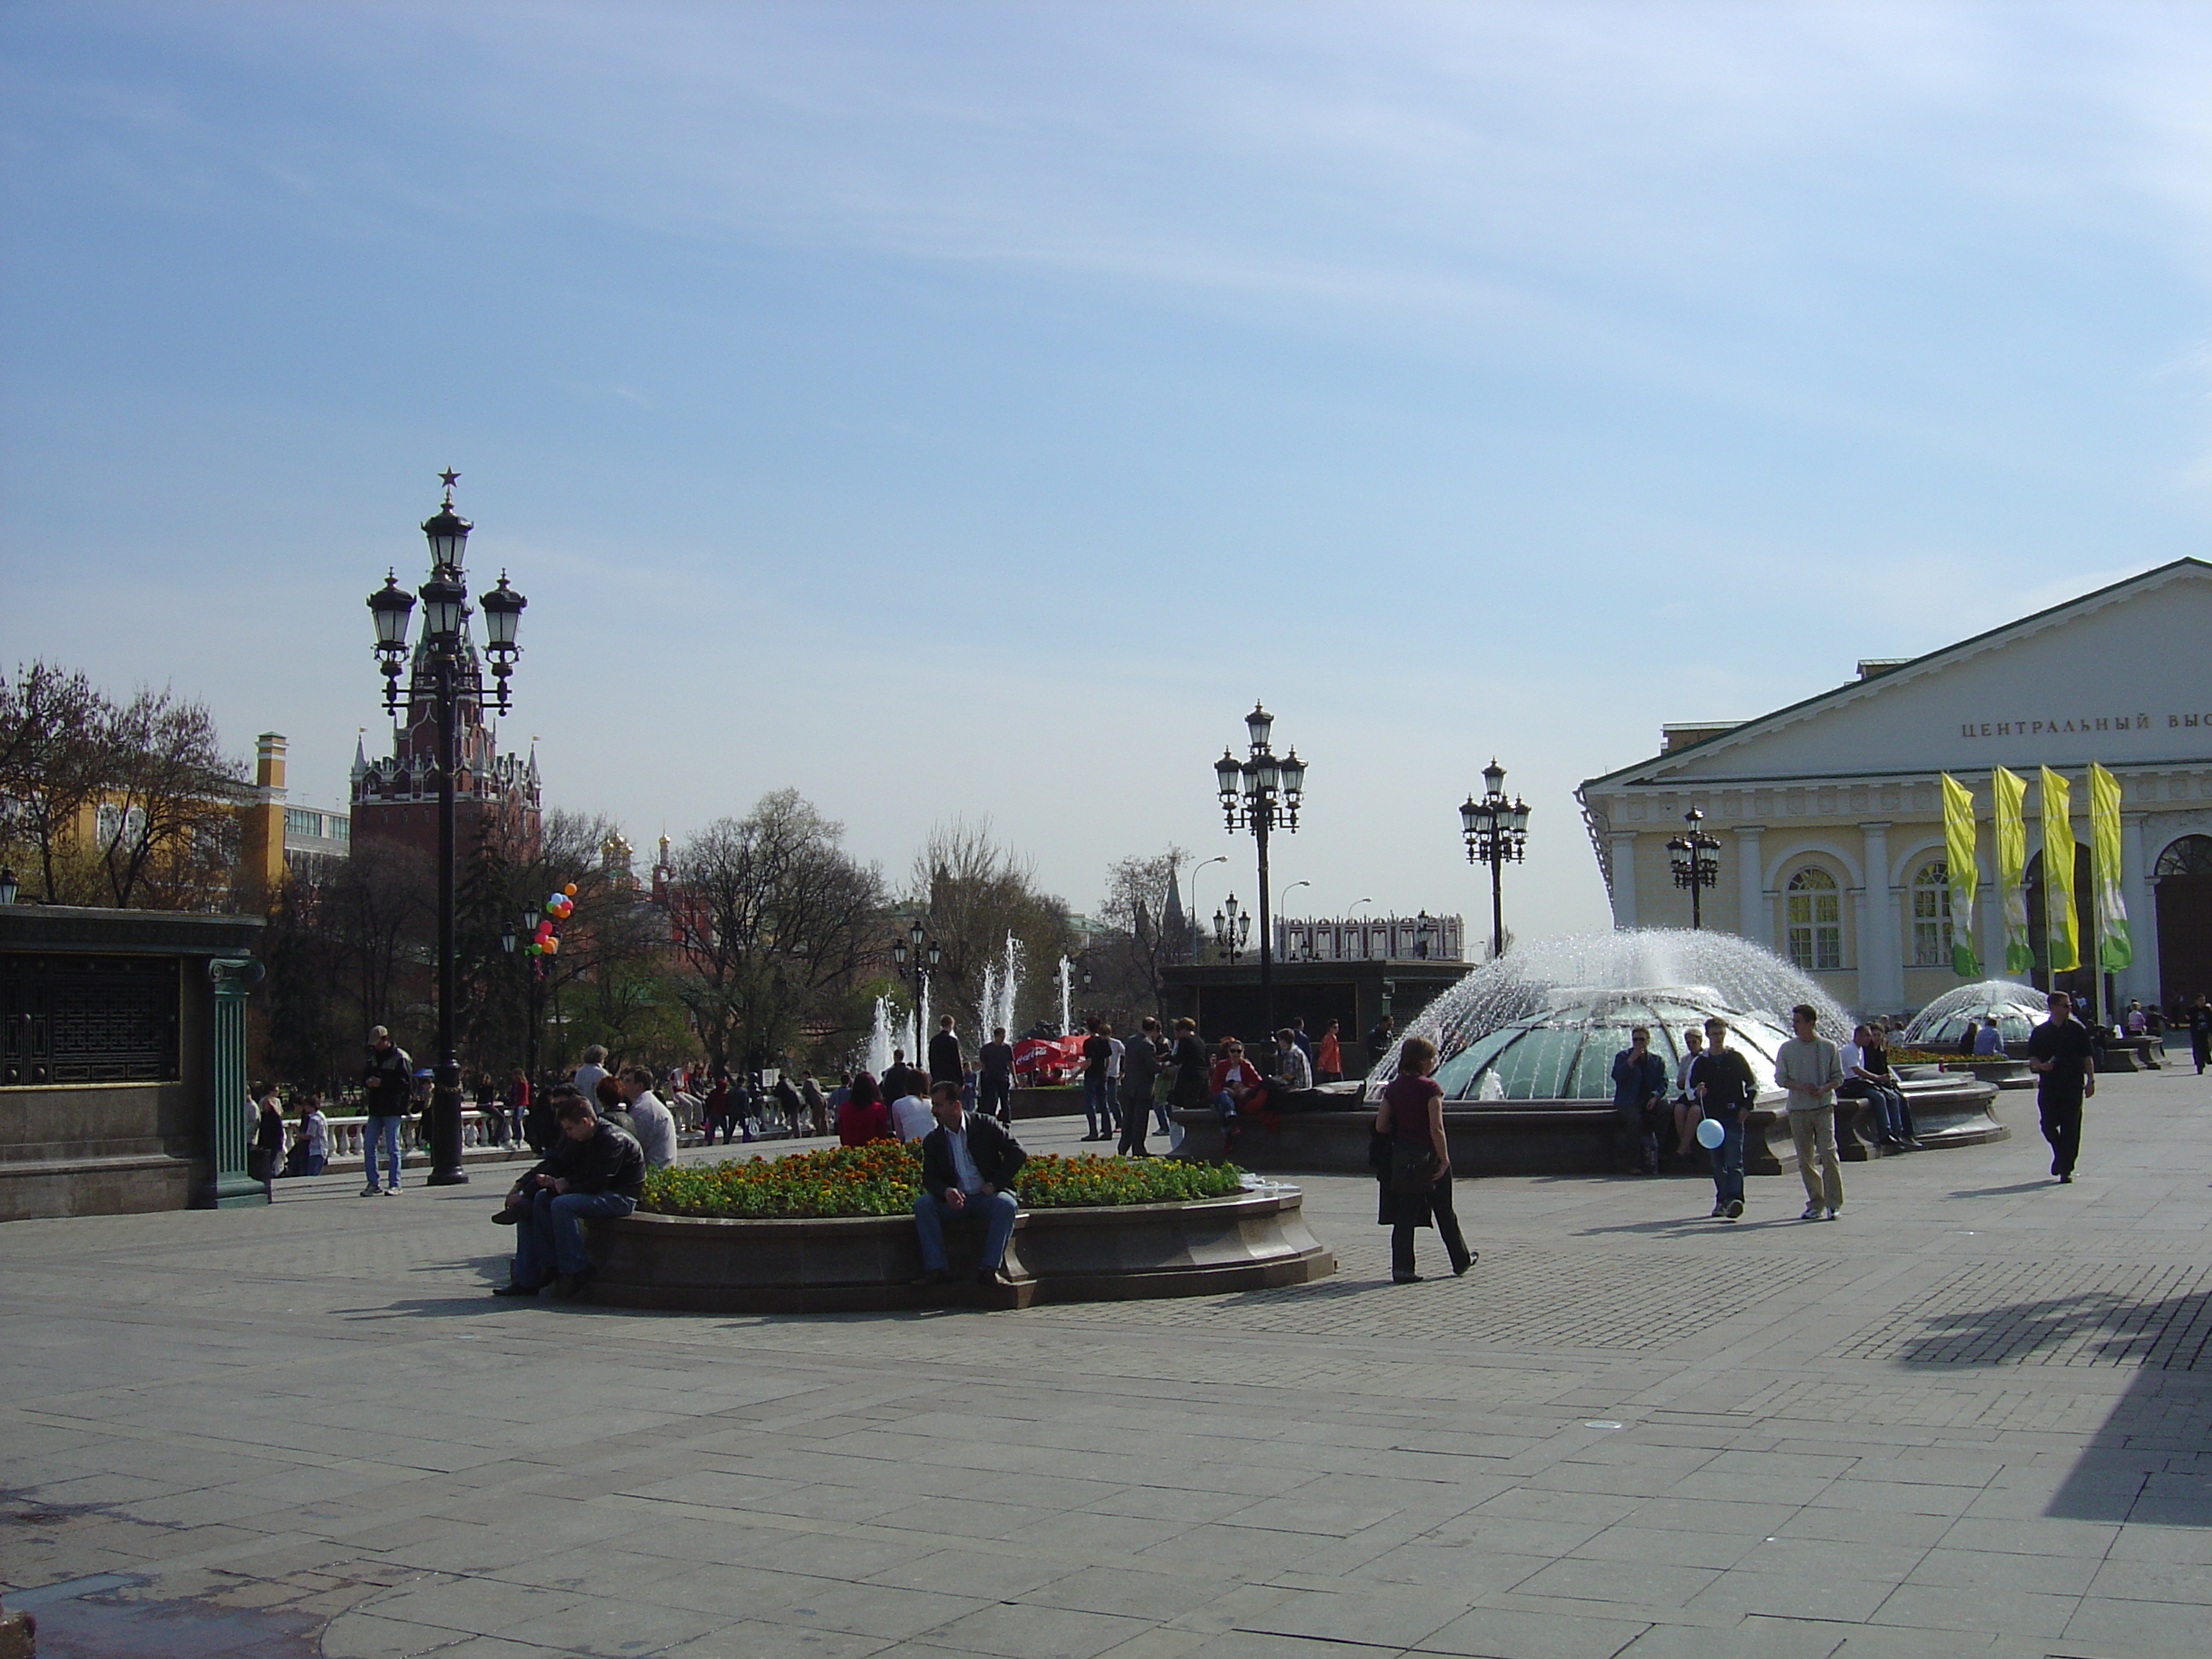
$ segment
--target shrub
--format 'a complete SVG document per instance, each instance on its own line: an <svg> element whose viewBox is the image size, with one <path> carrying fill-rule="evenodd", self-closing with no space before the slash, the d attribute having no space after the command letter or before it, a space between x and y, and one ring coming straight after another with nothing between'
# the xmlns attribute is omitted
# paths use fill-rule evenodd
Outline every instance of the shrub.
<svg viewBox="0 0 2212 1659"><path fill-rule="evenodd" d="M672 1166L648 1171L640 1210L665 1215L724 1218L809 1218L904 1214L921 1189L919 1147L885 1140L859 1147L818 1150L775 1158ZM1188 1201L1231 1196L1241 1190L1240 1170L1234 1165L1088 1156L1034 1155L1024 1166L1018 1184L1024 1209Z"/></svg>

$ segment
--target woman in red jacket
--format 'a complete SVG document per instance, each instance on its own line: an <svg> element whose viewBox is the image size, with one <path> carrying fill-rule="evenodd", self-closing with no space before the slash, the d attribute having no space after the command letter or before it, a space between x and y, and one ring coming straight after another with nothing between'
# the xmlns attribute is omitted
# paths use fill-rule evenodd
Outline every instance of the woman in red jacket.
<svg viewBox="0 0 2212 1659"><path fill-rule="evenodd" d="M837 1127L842 1146L854 1146L894 1138L889 1106L883 1101L878 1082L872 1074L863 1071L854 1077L848 1098L838 1109Z"/></svg>

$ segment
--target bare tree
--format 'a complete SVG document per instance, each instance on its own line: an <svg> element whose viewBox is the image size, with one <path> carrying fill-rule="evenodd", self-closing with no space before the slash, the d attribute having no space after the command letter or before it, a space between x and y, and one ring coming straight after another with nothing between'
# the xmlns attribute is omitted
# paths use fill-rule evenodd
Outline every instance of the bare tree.
<svg viewBox="0 0 2212 1659"><path fill-rule="evenodd" d="M82 675L35 661L0 688L0 837L36 870L40 896L52 902L204 908L225 897L235 856L243 768L223 754L211 715L204 703L143 688L118 706Z"/></svg>
<svg viewBox="0 0 2212 1659"><path fill-rule="evenodd" d="M0 680L0 845L7 848L0 856L36 870L41 897L50 902L88 902L94 898L93 873L78 828L103 789L104 757L96 736L106 721L110 706L83 674L33 660L10 681Z"/></svg>
<svg viewBox="0 0 2212 1659"><path fill-rule="evenodd" d="M688 842L677 859L670 918L679 963L676 983L712 1065L758 1066L812 1045L840 1046L859 1030L855 988L882 930L884 884L877 869L858 864L842 848L843 825L825 819L793 789L767 794L744 819L720 819Z"/></svg>
<svg viewBox="0 0 2212 1659"><path fill-rule="evenodd" d="M1166 1010L1165 969L1188 957L1188 921L1169 915L1168 899L1181 865L1189 860L1188 851L1173 844L1154 855L1126 857L1111 865L1098 919L1108 932L1094 942L1090 956L1095 979L1103 971L1105 1005L1125 1016L1138 1010L1164 1019Z"/></svg>
<svg viewBox="0 0 2212 1659"><path fill-rule="evenodd" d="M1073 944L1066 902L1037 888L1032 860L994 842L988 817L973 825L960 818L933 827L913 864L908 906L924 919L930 935L941 947L942 959L931 972L931 998L936 1010L965 1016L975 1008L985 965L1002 958L1009 935L1018 941L1030 968L1017 1017L1018 1028L1046 1012L1053 995L1049 984L1051 963Z"/></svg>
<svg viewBox="0 0 2212 1659"><path fill-rule="evenodd" d="M428 854L403 845L363 841L346 860L331 861L319 879L289 881L279 891L259 951L270 972L266 990L254 1000L261 1069L297 1082L332 1088L356 1075L365 1033L373 1024L392 1025L407 1045L406 990L424 979L433 931L433 869Z"/></svg>
<svg viewBox="0 0 2212 1659"><path fill-rule="evenodd" d="M224 890L236 857L236 810L242 799L243 767L223 754L212 716L204 703L141 688L127 703L110 709L94 738L101 750L102 785L95 815L97 853L110 897L118 908L142 901L165 908L203 908Z"/></svg>

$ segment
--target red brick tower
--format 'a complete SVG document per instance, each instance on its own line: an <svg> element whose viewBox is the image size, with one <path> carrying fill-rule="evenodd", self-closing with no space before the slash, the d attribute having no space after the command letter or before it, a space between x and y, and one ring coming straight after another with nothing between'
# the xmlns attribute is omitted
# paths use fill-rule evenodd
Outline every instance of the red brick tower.
<svg viewBox="0 0 2212 1659"><path fill-rule="evenodd" d="M487 839L503 843L515 858L534 857L538 850L540 823L540 777L533 748L528 757L497 754L495 732L483 720L481 663L473 640L464 653L457 758L455 842L457 857L465 863ZM395 730L392 755L370 761L359 744L351 775L351 833L355 847L374 842L404 843L434 857L437 848L436 718L422 647L416 646L407 702Z"/></svg>

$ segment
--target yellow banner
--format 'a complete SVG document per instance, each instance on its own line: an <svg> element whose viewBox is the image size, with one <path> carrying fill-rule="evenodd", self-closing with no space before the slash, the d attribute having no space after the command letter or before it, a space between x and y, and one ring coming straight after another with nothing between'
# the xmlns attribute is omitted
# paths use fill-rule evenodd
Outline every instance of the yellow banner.
<svg viewBox="0 0 2212 1659"><path fill-rule="evenodd" d="M1952 918L1952 963L1954 973L1962 978L1979 979L1983 969L1972 945L1974 907L1978 886L1976 860L1977 833L1972 792L1946 773L1941 776L1948 873Z"/></svg>
<svg viewBox="0 0 2212 1659"><path fill-rule="evenodd" d="M2025 891L2026 840L2023 811L2025 781L2001 765L1992 773L1993 821L1999 899L2003 921L2006 972L2016 975L2030 973L2033 966Z"/></svg>
<svg viewBox="0 0 2212 1659"><path fill-rule="evenodd" d="M2043 828L2043 866L2048 967L2053 974L2075 970L2080 966L2078 927L2075 905L2074 882L2076 846L2070 819L2070 787L2067 780L2046 766L2040 769L2040 793Z"/></svg>
<svg viewBox="0 0 2212 1659"><path fill-rule="evenodd" d="M2132 965L2131 934L2121 890L2121 790L2116 777L2099 764L2090 764L2089 782L2093 888L2095 896L2098 964L2105 971L2117 971Z"/></svg>

